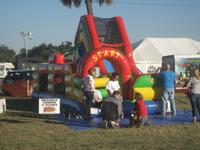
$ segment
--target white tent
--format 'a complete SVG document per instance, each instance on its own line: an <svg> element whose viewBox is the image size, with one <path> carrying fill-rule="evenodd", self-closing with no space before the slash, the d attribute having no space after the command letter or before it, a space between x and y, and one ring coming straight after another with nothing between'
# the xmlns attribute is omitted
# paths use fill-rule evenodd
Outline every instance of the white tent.
<svg viewBox="0 0 200 150"><path fill-rule="evenodd" d="M200 42L187 38L146 38L134 44L133 45L133 55L134 59L136 62L141 61L160 61L162 60L162 56L171 55L184 55L186 54L191 55L196 54L200 54Z"/></svg>
<svg viewBox="0 0 200 150"><path fill-rule="evenodd" d="M133 57L137 66L142 72L147 73L146 70L144 72L144 64L149 65L153 65L157 64L157 68L159 66L161 66L162 60L162 56L171 55L189 55L200 54L200 42L187 38L146 38L134 44L133 45ZM140 65L143 64L143 66Z"/></svg>

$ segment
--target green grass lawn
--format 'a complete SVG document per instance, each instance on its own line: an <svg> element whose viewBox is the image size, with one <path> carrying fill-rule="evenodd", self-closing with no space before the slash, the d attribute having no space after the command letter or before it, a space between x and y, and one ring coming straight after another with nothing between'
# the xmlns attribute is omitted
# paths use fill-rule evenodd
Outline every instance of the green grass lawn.
<svg viewBox="0 0 200 150"><path fill-rule="evenodd" d="M106 149L107 150L111 149L118 150L131 149L129 150L137 149L145 150L166 149L172 150L183 149L188 150L200 148L200 123L184 125L175 125L155 126L144 128L134 128L112 129L98 129L87 131L75 131L71 129L64 125L58 123L47 116L40 115L27 111L29 108L30 100L25 104L23 99L19 100L18 101L21 105L15 108L18 110L14 110L11 104L15 100L10 100L9 105L10 109L6 113L0 114L0 150L46 150L63 149L61 150L69 149L76 150L83 149L102 150ZM190 104L188 100L185 96L181 94L177 94L176 99L177 108L186 109L190 109Z"/></svg>

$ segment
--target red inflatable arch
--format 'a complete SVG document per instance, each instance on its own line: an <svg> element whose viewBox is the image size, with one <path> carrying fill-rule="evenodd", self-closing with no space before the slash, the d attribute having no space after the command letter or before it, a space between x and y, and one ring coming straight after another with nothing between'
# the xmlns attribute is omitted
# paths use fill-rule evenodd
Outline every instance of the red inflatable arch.
<svg viewBox="0 0 200 150"><path fill-rule="evenodd" d="M88 70L92 67L97 66L99 62L102 62L104 58L105 59L109 60L113 65L113 66L117 73L121 75L123 79L123 98L126 99L132 99L133 97L133 90L126 90L128 89L132 89L131 84L131 77L132 73L130 65L128 60L126 56L119 51L113 48L103 47L99 48L98 48L90 52L87 56L87 58L84 58L85 61L80 62L82 67L79 71L83 72L82 73L82 76L86 76L88 74Z"/></svg>
<svg viewBox="0 0 200 150"><path fill-rule="evenodd" d="M82 72L84 77L85 76L88 74L88 70L92 67L96 66L99 63L97 62L104 60L102 59L106 59L110 61L113 65L113 66L118 72L122 77L123 79L123 83L126 83L131 77L131 69L128 61L126 56L119 51L113 48L103 47L102 48L98 48L92 51L91 52L88 56L83 65Z"/></svg>

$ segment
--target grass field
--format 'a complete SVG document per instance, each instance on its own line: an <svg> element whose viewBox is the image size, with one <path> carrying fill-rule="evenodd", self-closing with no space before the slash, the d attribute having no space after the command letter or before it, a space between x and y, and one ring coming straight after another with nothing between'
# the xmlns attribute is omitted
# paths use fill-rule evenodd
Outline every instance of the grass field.
<svg viewBox="0 0 200 150"><path fill-rule="evenodd" d="M87 131L74 131L64 125L58 123L47 116L38 115L27 110L32 109L30 100L22 99L10 99L8 105L11 108L6 113L0 114L0 150L48 150L61 149L65 150L68 149L77 150L81 149L104 150L114 149L115 150L121 150L128 149L132 150L136 149L147 150L164 149L175 150L179 149L188 150L194 149L199 150L200 146L200 123L184 125L176 125L154 126L146 128L134 128L112 129L98 129ZM185 96L177 93L176 100L177 108L186 109L190 109L190 105L189 102ZM21 103L15 110L13 105L17 104L13 102ZM25 104L24 101L28 101Z"/></svg>

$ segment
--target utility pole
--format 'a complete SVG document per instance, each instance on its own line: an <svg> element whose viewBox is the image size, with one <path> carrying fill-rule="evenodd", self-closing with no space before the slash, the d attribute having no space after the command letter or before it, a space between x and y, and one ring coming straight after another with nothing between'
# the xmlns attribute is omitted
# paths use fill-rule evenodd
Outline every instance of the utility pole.
<svg viewBox="0 0 200 150"><path fill-rule="evenodd" d="M24 39L24 45L26 56L26 60L28 63L28 54L27 45L27 41L28 39L32 40L32 33L30 32L25 32L23 31L19 33L21 34L23 41Z"/></svg>

